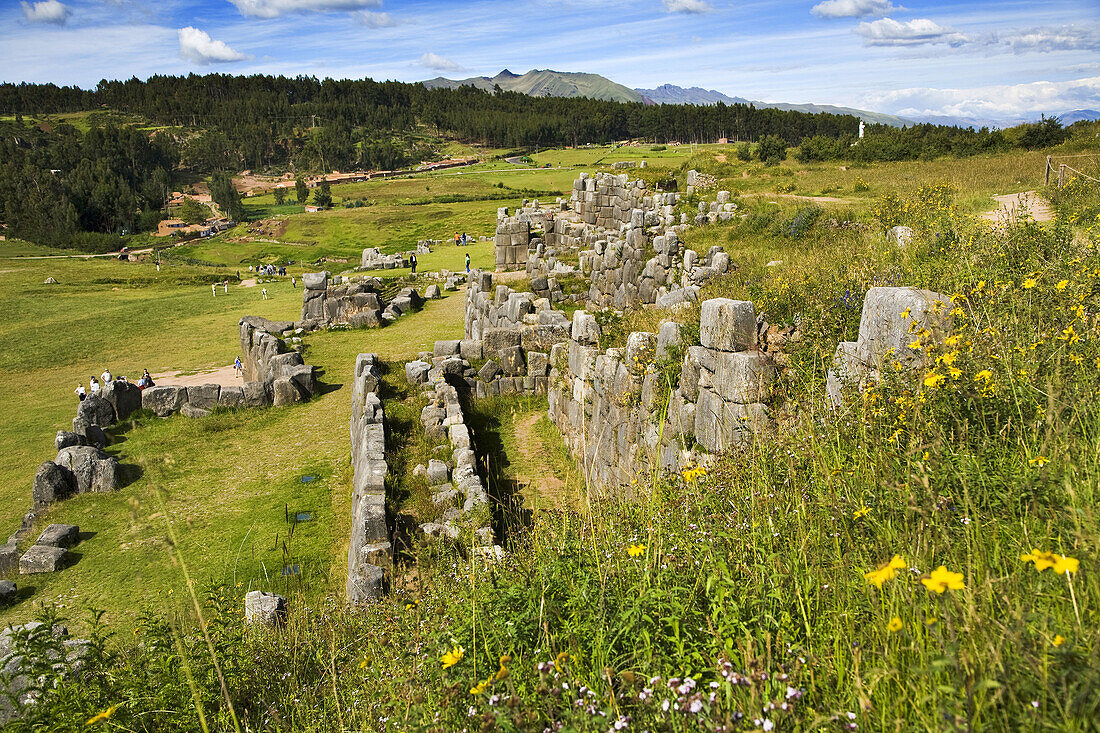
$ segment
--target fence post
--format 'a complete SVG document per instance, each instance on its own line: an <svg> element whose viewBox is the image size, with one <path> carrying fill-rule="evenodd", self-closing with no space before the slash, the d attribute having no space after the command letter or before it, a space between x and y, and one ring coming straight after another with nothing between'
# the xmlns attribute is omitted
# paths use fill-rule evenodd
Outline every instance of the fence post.
<svg viewBox="0 0 1100 733"><path fill-rule="evenodd" d="M1049 182L1051 166L1051 156L1048 155L1046 158L1046 163L1044 173L1044 187L1049 186Z"/></svg>
<svg viewBox="0 0 1100 733"><path fill-rule="evenodd" d="M1061 189L1064 184L1066 164L1060 164L1059 168L1058 177L1058 188Z"/></svg>

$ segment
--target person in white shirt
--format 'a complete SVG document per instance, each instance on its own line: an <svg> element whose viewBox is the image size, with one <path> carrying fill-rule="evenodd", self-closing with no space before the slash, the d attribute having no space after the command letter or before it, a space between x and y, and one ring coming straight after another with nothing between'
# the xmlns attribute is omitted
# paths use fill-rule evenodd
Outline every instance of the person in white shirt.
<svg viewBox="0 0 1100 733"><path fill-rule="evenodd" d="M101 379L104 386L108 384L112 381L112 376L109 369L105 369L101 376Z"/></svg>
<svg viewBox="0 0 1100 733"><path fill-rule="evenodd" d="M78 383L78 386L75 391L79 401L83 401L86 397L86 391L82 383Z"/></svg>
<svg viewBox="0 0 1100 733"><path fill-rule="evenodd" d="M92 395L96 395L100 390L100 384L96 377L92 376L90 383L90 391Z"/></svg>

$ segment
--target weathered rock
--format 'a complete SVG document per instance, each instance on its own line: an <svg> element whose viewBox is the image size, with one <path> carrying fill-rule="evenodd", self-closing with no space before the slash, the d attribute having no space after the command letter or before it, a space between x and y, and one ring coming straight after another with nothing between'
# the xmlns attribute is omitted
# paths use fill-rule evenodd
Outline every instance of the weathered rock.
<svg viewBox="0 0 1100 733"><path fill-rule="evenodd" d="M60 450L66 447L87 445L87 440L84 435L74 432L59 430L55 439L55 449Z"/></svg>
<svg viewBox="0 0 1100 733"><path fill-rule="evenodd" d="M80 402L77 413L77 418L84 421L88 425L94 425L105 427L112 425L115 421L115 414L113 405L102 397L93 394L87 396L85 400Z"/></svg>
<svg viewBox="0 0 1100 733"><path fill-rule="evenodd" d="M72 477L68 479L75 488L76 493L111 491L118 487L118 461L92 446L71 446L59 451L54 462Z"/></svg>
<svg viewBox="0 0 1100 733"><path fill-rule="evenodd" d="M18 545L15 540L9 540L8 542L0 546L0 573L6 573L17 569L20 553Z"/></svg>
<svg viewBox="0 0 1100 733"><path fill-rule="evenodd" d="M478 378L483 382L490 382L492 381L503 372L499 364L495 361L489 359L478 372Z"/></svg>
<svg viewBox="0 0 1100 733"><path fill-rule="evenodd" d="M742 351L754 347L756 343L756 315L751 302L734 300L723 298L717 298L705 301L701 304L700 319L700 342L705 347L730 352Z"/></svg>
<svg viewBox="0 0 1100 733"><path fill-rule="evenodd" d="M433 353L435 357L450 356L459 354L460 340L444 340L442 341L436 341L434 345L434 351Z"/></svg>
<svg viewBox="0 0 1100 733"><path fill-rule="evenodd" d="M243 399L241 406L247 408L265 407L272 404L272 393L271 384L259 381L244 382L243 389Z"/></svg>
<svg viewBox="0 0 1100 733"><path fill-rule="evenodd" d="M526 355L527 361L527 375L533 377L542 377L546 376L549 370L549 356L545 353L534 351L528 351Z"/></svg>
<svg viewBox="0 0 1100 733"><path fill-rule="evenodd" d="M428 373L431 369L431 365L423 361L406 362L405 369L405 374L407 382L411 384L422 384L426 382L428 377Z"/></svg>
<svg viewBox="0 0 1100 733"><path fill-rule="evenodd" d="M114 409L116 420L121 421L127 419L131 414L142 407L142 390L134 383L115 380L104 385L100 395L109 402Z"/></svg>
<svg viewBox="0 0 1100 733"><path fill-rule="evenodd" d="M950 330L952 305L950 297L931 291L907 287L876 287L870 289L865 298L860 324L857 351L858 359L868 367L877 368L889 353L892 358L906 364L923 362L926 352L921 349L913 349L908 347L923 330L930 333L923 341L941 338L943 333Z"/></svg>
<svg viewBox="0 0 1100 733"><path fill-rule="evenodd" d="M657 337L656 354L656 359L660 361L665 361L669 359L672 353L678 349L682 344L681 331L681 325L674 321L666 321L660 325Z"/></svg>
<svg viewBox="0 0 1100 733"><path fill-rule="evenodd" d="M220 392L220 386L217 384L206 384L202 385L193 385L187 387L187 402L191 407L209 411L218 405Z"/></svg>
<svg viewBox="0 0 1100 733"><path fill-rule="evenodd" d="M864 373L868 371L859 361L857 354L857 342L840 342L834 354L832 368L827 372L826 389L827 396L831 404L838 407L843 403L843 389L845 385L851 385L860 386L863 380Z"/></svg>
<svg viewBox="0 0 1100 733"><path fill-rule="evenodd" d="M63 568L68 558L68 552L65 548L45 545L34 545L19 559L19 574L33 574L54 572Z"/></svg>
<svg viewBox="0 0 1100 733"><path fill-rule="evenodd" d="M450 479L449 471L446 464L442 461L437 459L430 459L427 468L426 474L430 485L437 485L447 483Z"/></svg>
<svg viewBox="0 0 1100 733"><path fill-rule="evenodd" d="M318 273L307 273L303 274L302 280L305 288L309 290L314 290L325 291L328 286L328 280L330 275L327 271Z"/></svg>
<svg viewBox="0 0 1100 733"><path fill-rule="evenodd" d="M657 335L649 332L633 332L628 335L625 353L625 363L628 370L631 374L639 375L645 372L647 366L654 361L656 353Z"/></svg>
<svg viewBox="0 0 1100 733"><path fill-rule="evenodd" d="M914 238L914 230L907 226L896 226L887 231L887 241L891 244L904 248L911 244Z"/></svg>
<svg viewBox="0 0 1100 733"><path fill-rule="evenodd" d="M71 547L77 543L79 539L79 526L67 524L51 524L43 531L36 541L35 545L42 545L67 548Z"/></svg>
<svg viewBox="0 0 1100 733"><path fill-rule="evenodd" d="M709 387L726 402L745 404L765 402L770 396L771 387L775 380L777 372L773 362L767 354L759 351L732 352L715 352L713 376L708 372L704 372L701 386Z"/></svg>
<svg viewBox="0 0 1100 733"><path fill-rule="evenodd" d="M53 462L47 461L40 465L35 475L32 493L32 500L35 507L44 506L66 498L76 492L75 480L72 472L67 471Z"/></svg>
<svg viewBox="0 0 1100 733"><path fill-rule="evenodd" d="M279 595L256 590L248 592L245 596L245 620L248 624L264 626L270 628L275 628L284 624L287 616L287 599Z"/></svg>
<svg viewBox="0 0 1100 733"><path fill-rule="evenodd" d="M187 401L187 391L185 387L172 385L149 387L142 391L142 407L153 412L160 417L166 417L178 411Z"/></svg>
<svg viewBox="0 0 1100 733"><path fill-rule="evenodd" d="M601 336L601 330L594 316L582 310L574 311L571 333L573 340L580 344L585 345L592 346L597 344Z"/></svg>
<svg viewBox="0 0 1100 733"><path fill-rule="evenodd" d="M218 406L225 408L233 408L242 407L244 400L244 390L242 386L222 386L219 393Z"/></svg>
<svg viewBox="0 0 1100 733"><path fill-rule="evenodd" d="M180 410L180 414L185 417L193 419L208 417L211 413L210 410L198 407L191 404L184 404Z"/></svg>
<svg viewBox="0 0 1100 733"><path fill-rule="evenodd" d="M0 605L5 605L16 597L17 590L16 584L12 581L8 580L0 580Z"/></svg>
<svg viewBox="0 0 1100 733"><path fill-rule="evenodd" d="M427 287L424 294L424 299L440 299L442 296L440 288L438 284L432 284Z"/></svg>
<svg viewBox="0 0 1100 733"><path fill-rule="evenodd" d="M500 350L521 345L522 335L518 328L488 328L482 336L482 344L483 354L488 355L496 354Z"/></svg>
<svg viewBox="0 0 1100 733"><path fill-rule="evenodd" d="M365 309L349 316L347 320L349 327L356 328L374 328L382 325L381 309Z"/></svg>
<svg viewBox="0 0 1100 733"><path fill-rule="evenodd" d="M474 339L465 339L460 342L459 349L459 354L463 359L470 360L481 359L483 356L482 340Z"/></svg>
<svg viewBox="0 0 1100 733"><path fill-rule="evenodd" d="M521 376L526 374L526 366L523 349L519 346L513 346L498 351L497 356L503 373L508 376Z"/></svg>
<svg viewBox="0 0 1100 733"><path fill-rule="evenodd" d="M293 404L303 401L303 396L293 380L287 377L281 377L276 379L272 383L272 402L274 406L284 406Z"/></svg>

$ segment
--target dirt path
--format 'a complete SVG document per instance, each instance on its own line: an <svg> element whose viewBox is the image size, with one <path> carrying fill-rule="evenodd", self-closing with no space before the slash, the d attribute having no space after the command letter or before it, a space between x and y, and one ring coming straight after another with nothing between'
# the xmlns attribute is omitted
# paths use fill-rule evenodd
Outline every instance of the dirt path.
<svg viewBox="0 0 1100 733"><path fill-rule="evenodd" d="M982 214L982 219L988 221L999 222L1014 218L1019 209L1026 208L1034 220L1038 222L1047 222L1053 220L1053 212L1047 201L1040 197L1034 190L1017 193L998 195L992 197L998 207Z"/></svg>
<svg viewBox="0 0 1100 733"><path fill-rule="evenodd" d="M239 386L243 384L244 380L235 376L233 364L204 371L193 374L184 375L178 372L168 372L152 375L156 386L166 385L179 386L194 386L208 384L217 384L221 386Z"/></svg>
<svg viewBox="0 0 1100 733"><path fill-rule="evenodd" d="M567 484L556 475L545 459L545 448L542 441L535 433L535 426L542 415L537 412L519 418L515 423L516 439L519 450L523 457L525 469L520 479L526 482L528 489L536 494L538 503L544 508L552 508L556 510L563 510L569 508Z"/></svg>
<svg viewBox="0 0 1100 733"><path fill-rule="evenodd" d="M829 196L811 196L792 194L783 194L760 192L762 193L750 193L740 194L744 197L759 197L778 198L800 200L815 203L828 203L851 204L851 200Z"/></svg>

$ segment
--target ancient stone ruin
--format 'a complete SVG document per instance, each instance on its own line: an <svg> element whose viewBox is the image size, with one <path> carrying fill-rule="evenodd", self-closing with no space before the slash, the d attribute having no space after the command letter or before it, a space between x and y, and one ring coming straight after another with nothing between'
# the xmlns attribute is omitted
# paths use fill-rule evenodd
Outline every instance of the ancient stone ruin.
<svg viewBox="0 0 1100 733"><path fill-rule="evenodd" d="M385 414L378 392L381 381L381 371L376 355L364 353L357 356L352 394L351 439L351 456L353 479L350 539L346 593L347 601L356 604L382 597L387 574L392 566L392 547L387 522L385 504L388 467L386 457Z"/></svg>
<svg viewBox="0 0 1100 733"><path fill-rule="evenodd" d="M345 326L353 328L379 327L394 321L404 315L421 309L426 300L441 298L440 285L428 285L423 296L413 287L401 288L387 303L382 280L376 277L358 276L333 278L329 272L304 274L302 320L294 326L307 331L336 326ZM455 290L455 284L451 283L448 289Z"/></svg>
<svg viewBox="0 0 1100 733"><path fill-rule="evenodd" d="M927 344L931 339L940 340L951 327L951 297L939 293L908 287L875 287L866 292L857 341L839 343L827 379L826 389L830 402L835 406L842 404L844 386L853 386L861 391L881 378L880 371L885 363L896 363L906 370L927 366L927 351L909 346L919 337Z"/></svg>

